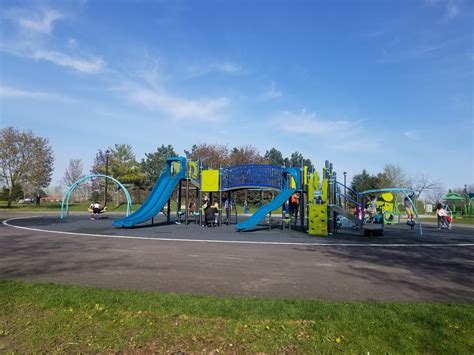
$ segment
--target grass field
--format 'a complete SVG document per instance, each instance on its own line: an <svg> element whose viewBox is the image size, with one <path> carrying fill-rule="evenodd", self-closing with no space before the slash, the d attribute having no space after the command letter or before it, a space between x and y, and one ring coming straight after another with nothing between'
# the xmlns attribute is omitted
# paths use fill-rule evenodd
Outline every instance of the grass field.
<svg viewBox="0 0 474 355"><path fill-rule="evenodd" d="M332 353L347 352L364 354L419 353L472 354L474 350L474 306L467 304L408 304L355 302L351 303L310 300L284 300L245 298L224 298L131 291L110 290L24 282L0 281L0 352L36 353L41 352L104 352L108 351L135 352L243 352Z"/></svg>

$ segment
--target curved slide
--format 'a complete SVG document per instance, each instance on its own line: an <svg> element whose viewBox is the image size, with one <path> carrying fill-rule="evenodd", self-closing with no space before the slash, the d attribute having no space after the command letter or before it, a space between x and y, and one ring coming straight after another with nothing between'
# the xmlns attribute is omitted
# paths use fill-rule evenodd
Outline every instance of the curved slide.
<svg viewBox="0 0 474 355"><path fill-rule="evenodd" d="M297 189L293 189L285 188L269 203L261 207L251 216L246 220L242 222L237 224L236 228L238 231L251 229L258 225L265 217L269 212L277 209L281 207L290 197Z"/></svg>
<svg viewBox="0 0 474 355"><path fill-rule="evenodd" d="M160 176L153 189L144 202L137 211L127 217L113 221L113 226L118 227L132 227L136 225L147 221L151 219L162 210L164 206L172 194L179 181L185 179L185 174L186 160L183 158L171 158L167 160L167 168ZM178 161L182 164L180 170L173 176L171 173L171 167L174 161Z"/></svg>

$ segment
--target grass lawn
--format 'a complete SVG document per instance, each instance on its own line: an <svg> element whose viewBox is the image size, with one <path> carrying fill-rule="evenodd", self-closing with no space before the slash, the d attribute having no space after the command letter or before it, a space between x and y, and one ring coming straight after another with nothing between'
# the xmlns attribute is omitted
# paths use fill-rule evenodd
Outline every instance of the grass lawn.
<svg viewBox="0 0 474 355"><path fill-rule="evenodd" d="M0 352L36 353L41 352L163 352L245 352L332 353L347 352L364 354L419 353L472 354L474 350L474 304L411 304L352 302L335 302L312 300L285 300L246 298L225 298L132 291L122 291L25 282L0 281Z"/></svg>

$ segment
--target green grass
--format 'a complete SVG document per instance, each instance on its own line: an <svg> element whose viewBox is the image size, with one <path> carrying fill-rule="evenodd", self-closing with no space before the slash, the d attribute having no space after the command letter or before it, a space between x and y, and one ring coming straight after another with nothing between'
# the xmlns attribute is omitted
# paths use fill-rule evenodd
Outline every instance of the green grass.
<svg viewBox="0 0 474 355"><path fill-rule="evenodd" d="M36 353L41 352L176 352L247 352L332 353L347 352L364 354L419 353L472 354L474 350L474 306L470 304L407 304L364 302L335 302L312 300L285 300L246 298L225 298L132 291L122 291L25 282L0 281L0 352Z"/></svg>

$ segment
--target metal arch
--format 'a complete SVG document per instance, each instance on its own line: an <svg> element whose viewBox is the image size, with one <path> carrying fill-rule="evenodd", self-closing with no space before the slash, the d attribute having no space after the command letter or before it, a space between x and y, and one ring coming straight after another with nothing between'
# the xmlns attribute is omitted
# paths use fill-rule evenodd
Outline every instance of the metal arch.
<svg viewBox="0 0 474 355"><path fill-rule="evenodd" d="M61 204L61 213L60 218L63 219L64 217L64 211L66 214L66 218L69 217L69 203L70 197L72 193L79 185L88 180L99 177L107 178L113 180L116 184L120 186L122 190L123 190L127 200L127 207L126 216L130 215L132 204L132 200L130 195L128 191L125 186L113 177L102 174L91 174L93 175L88 175L79 179L68 188L63 197Z"/></svg>
<svg viewBox="0 0 474 355"><path fill-rule="evenodd" d="M417 209L413 201L409 196L408 194L415 193L412 189L404 188L385 188L383 189L379 189L367 190L360 193L360 194L364 195L368 193L388 192L392 192L393 191L403 193L404 196L408 199L414 210L419 225L420 235L423 235L422 226Z"/></svg>

